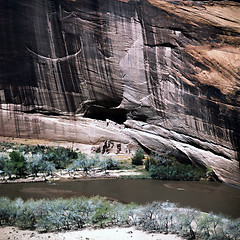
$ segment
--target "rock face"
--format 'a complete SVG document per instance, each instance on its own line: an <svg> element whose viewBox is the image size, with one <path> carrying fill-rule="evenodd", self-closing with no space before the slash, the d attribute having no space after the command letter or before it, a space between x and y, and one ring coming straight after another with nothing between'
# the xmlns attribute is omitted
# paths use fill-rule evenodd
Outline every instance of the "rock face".
<svg viewBox="0 0 240 240"><path fill-rule="evenodd" d="M0 0L0 135L24 138L40 138L54 140L64 140L92 145L96 147L100 145L103 152L113 149L117 152L130 151L132 147L139 145L150 151L159 152L174 156L183 161L189 161L211 167L220 179L228 183L240 186L240 14L240 4L233 2L206 2L142 0L9 0Z"/></svg>

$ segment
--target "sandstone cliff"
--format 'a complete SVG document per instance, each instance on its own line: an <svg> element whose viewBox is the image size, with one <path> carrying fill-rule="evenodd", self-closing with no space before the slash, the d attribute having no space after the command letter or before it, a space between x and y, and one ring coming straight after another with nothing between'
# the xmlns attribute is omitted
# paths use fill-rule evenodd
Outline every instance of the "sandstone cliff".
<svg viewBox="0 0 240 240"><path fill-rule="evenodd" d="M180 160L193 162L212 167L219 178L228 183L240 186L240 68L240 4L235 2L134 0L6 0L0 0L0 136L27 137L84 143L102 147L103 151L117 146L116 152L128 151L137 143L146 149L177 156Z"/></svg>

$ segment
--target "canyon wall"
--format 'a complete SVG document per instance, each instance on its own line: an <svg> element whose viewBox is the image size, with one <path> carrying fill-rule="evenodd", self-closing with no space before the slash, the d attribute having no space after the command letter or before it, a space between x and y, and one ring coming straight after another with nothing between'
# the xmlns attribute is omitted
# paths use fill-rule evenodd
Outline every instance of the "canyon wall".
<svg viewBox="0 0 240 240"><path fill-rule="evenodd" d="M240 4L235 2L195 1L121 0L0 0L0 136L68 141L88 144L101 151L128 152L139 144L147 151L176 156L181 161L189 161L212 168L221 181L240 186L240 17Z"/></svg>

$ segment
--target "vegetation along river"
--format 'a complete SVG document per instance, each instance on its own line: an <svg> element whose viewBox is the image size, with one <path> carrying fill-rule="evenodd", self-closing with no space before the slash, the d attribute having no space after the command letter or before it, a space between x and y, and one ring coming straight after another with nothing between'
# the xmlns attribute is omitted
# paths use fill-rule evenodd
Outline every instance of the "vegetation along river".
<svg viewBox="0 0 240 240"><path fill-rule="evenodd" d="M181 206L195 208L207 212L211 211L218 214L220 213L232 218L236 218L240 217L240 189L216 182L191 182L150 180L130 179L115 179L101 180L90 180L72 181L58 182L51 184L47 182L29 183L5 184L0 184L0 195L13 199L20 197L25 200L32 198L34 199L49 198L51 199L59 197L67 198L75 196L91 196L95 195L104 196L110 199L114 199L125 203L134 202L139 204L143 204L154 201L168 201L177 203Z"/></svg>

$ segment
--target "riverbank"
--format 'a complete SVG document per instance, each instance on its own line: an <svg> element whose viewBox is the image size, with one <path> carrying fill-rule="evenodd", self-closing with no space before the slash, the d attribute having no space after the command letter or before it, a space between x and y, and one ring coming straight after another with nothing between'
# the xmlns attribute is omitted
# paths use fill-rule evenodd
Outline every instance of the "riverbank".
<svg viewBox="0 0 240 240"><path fill-rule="evenodd" d="M24 178L20 178L10 179L6 177L1 177L0 180L0 184L21 183L46 182L45 181L53 182L56 181L64 181L81 180L102 179L111 179L122 178L127 177L125 178L132 177L141 176L142 172L137 169L123 169L119 170L109 170L106 172L98 170L94 170L90 172L87 174L82 171L75 171L69 172L65 170L59 171L60 172L56 172L51 176L45 176L42 174L38 174L38 177L32 177L32 176Z"/></svg>
<svg viewBox="0 0 240 240"><path fill-rule="evenodd" d="M46 145L19 145L8 142L3 142L1 146L2 150L0 157L0 171L2 176L0 183L23 183L32 182L55 181L62 180L60 181L87 179L100 179L117 178L121 177L126 178L133 178L169 180L197 181L200 180L217 180L211 168L198 167L190 164L185 164L178 162L176 158L168 156L149 155L145 154L142 149L138 149L134 155L128 153L122 154L86 154L69 148L61 147L50 147ZM19 179L24 176L26 178Z"/></svg>
<svg viewBox="0 0 240 240"><path fill-rule="evenodd" d="M6 227L0 228L0 236L7 236L3 240L10 239L27 239L25 230L30 230L31 239L44 239L46 238L37 238L37 236L45 236L39 233L49 234L46 239L50 238L58 240L62 237L62 239L74 239L71 232L77 232L77 239L81 239L83 231L88 231L92 229L99 230L105 229L112 239L129 239L123 236L115 237L113 233L109 233L109 229L126 229L125 227L132 229L124 233L132 234L139 229L142 234L151 233L155 233L172 234L187 237L185 238L198 239L239 239L239 224L240 219L231 219L211 213L204 212L191 208L185 208L179 207L175 204L168 201L164 202L154 202L143 205L138 205L134 203L125 204L115 201L109 201L105 198L99 197L85 198L87 197L71 198L64 199L60 198L49 200L44 199L23 201L19 198L14 200L2 196L0 200L1 225ZM102 236L102 232L97 235L87 232L88 236L84 239L108 239L107 237L97 238L97 236ZM17 234L20 233L25 237L9 236L9 234ZM150 239L146 237L137 237L135 239ZM70 233L70 236L62 236L63 233ZM117 230L114 234L120 234ZM61 234L55 236L51 234ZM130 239L134 239L132 235ZM12 229L7 227L12 226ZM21 231L23 228L25 232Z"/></svg>
<svg viewBox="0 0 240 240"><path fill-rule="evenodd" d="M113 228L99 229L84 229L80 231L73 231L50 233L39 233L36 231L25 230L21 230L15 227L4 227L0 229L0 240L14 239L23 240L50 240L48 239L55 240L111 240L115 239L126 240L143 240L141 239L148 240L183 240L183 238L172 234L149 233L142 231L138 230L133 227L123 228L117 227Z"/></svg>

